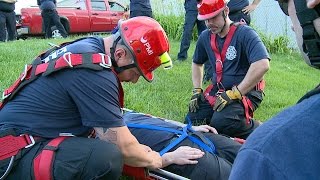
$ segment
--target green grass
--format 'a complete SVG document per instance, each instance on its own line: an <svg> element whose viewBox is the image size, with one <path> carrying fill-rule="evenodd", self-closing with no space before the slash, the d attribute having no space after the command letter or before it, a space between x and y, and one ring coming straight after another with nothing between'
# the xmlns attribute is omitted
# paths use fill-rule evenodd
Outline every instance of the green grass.
<svg viewBox="0 0 320 180"><path fill-rule="evenodd" d="M136 110L140 112L149 113L158 116L176 120L182 121L188 109L188 103L191 96L192 85L191 76L191 58L183 62L179 62L175 60L177 54L179 49L180 42L176 40L171 40L171 48L170 53L173 60L174 67L170 70L164 70L160 68L155 71L155 78L153 83L147 83L142 77L137 84L124 84L125 96L125 104L127 108ZM319 83L319 71L309 67L301 60L301 56L296 52L284 54L271 54L272 59L271 64L271 68L266 75L267 84L265 92L266 96L261 106L257 111L255 115L256 118L264 121L275 115L284 108L295 104L301 96L314 87ZM20 40L14 42L0 43L0 64L1 68L0 77L0 90L1 92L15 81L23 69L24 64L29 62L41 52L49 48L47 42L58 44L66 40L29 39L24 41ZM192 42L189 52L189 57L191 57L196 43ZM79 37L72 37L68 41Z"/></svg>

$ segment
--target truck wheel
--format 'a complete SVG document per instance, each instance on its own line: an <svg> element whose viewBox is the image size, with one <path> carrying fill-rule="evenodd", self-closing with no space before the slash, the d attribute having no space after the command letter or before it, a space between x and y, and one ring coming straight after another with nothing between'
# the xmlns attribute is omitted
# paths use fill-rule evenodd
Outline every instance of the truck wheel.
<svg viewBox="0 0 320 180"><path fill-rule="evenodd" d="M58 30L56 26L52 26L51 29L52 34L52 38L62 38L60 31ZM68 34L70 30L69 23L65 20L61 19L61 22L65 29Z"/></svg>
<svg viewBox="0 0 320 180"><path fill-rule="evenodd" d="M52 38L63 38L60 32L56 27L55 25L54 28L53 26L51 30L52 32Z"/></svg>

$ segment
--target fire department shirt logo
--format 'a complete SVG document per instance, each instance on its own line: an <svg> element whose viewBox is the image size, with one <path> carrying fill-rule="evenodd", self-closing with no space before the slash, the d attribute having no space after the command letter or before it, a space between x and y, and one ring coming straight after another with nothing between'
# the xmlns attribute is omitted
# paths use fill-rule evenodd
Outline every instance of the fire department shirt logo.
<svg viewBox="0 0 320 180"><path fill-rule="evenodd" d="M229 60L234 60L236 57L237 52L234 46L229 46L226 53L226 59Z"/></svg>

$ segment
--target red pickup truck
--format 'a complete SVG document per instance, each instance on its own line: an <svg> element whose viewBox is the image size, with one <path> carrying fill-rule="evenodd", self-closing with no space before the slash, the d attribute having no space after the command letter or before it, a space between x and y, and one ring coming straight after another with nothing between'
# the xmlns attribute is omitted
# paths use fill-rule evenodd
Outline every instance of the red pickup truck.
<svg viewBox="0 0 320 180"><path fill-rule="evenodd" d="M117 23L120 19L126 18L128 7L114 0L62 0L57 3L57 10L59 14L61 22L69 34L78 33L105 32L109 32L113 30ZM43 34L43 26L42 19L39 7L32 7L28 8L21 8L21 15L19 21L18 19L17 32L19 37L38 35ZM53 25L53 37L58 32Z"/></svg>

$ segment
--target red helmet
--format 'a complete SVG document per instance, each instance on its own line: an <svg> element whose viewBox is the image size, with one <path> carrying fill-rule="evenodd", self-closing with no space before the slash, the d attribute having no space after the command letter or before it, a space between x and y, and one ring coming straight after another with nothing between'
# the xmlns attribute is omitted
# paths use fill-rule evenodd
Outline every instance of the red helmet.
<svg viewBox="0 0 320 180"><path fill-rule="evenodd" d="M171 68L172 64L171 60L168 54L169 48L169 42L166 33L158 22L151 18L143 16L138 17L134 17L124 21L119 21L119 28L122 39L133 55L135 63L141 74L147 81L151 82L153 79L153 71L157 68L162 64L165 65L165 68Z"/></svg>
<svg viewBox="0 0 320 180"><path fill-rule="evenodd" d="M224 10L227 5L227 0L201 0L198 4L197 6L198 10L198 17L197 15L198 20L206 20L214 17Z"/></svg>

